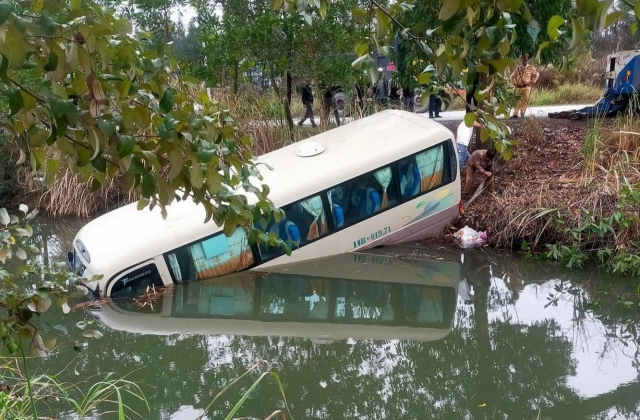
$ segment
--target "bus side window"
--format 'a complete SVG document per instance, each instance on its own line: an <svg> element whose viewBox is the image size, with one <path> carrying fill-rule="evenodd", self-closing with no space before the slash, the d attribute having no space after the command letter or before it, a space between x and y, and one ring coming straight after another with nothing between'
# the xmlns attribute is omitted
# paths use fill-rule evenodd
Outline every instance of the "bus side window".
<svg viewBox="0 0 640 420"><path fill-rule="evenodd" d="M444 148L442 144L440 144L426 151L416 155L416 160L420 175L420 192L424 193L438 187L442 184L444 167Z"/></svg>
<svg viewBox="0 0 640 420"><path fill-rule="evenodd" d="M416 196L421 193L425 193L439 187L444 183L449 181L449 169L445 170L445 153L444 144L440 144L423 152L402 160L397 163L397 170L400 177L401 193L403 198L411 198Z"/></svg>
<svg viewBox="0 0 640 420"><path fill-rule="evenodd" d="M449 158L450 164L445 167L444 177L443 181L443 185L453 182L457 177L457 170L458 162L454 144L452 140L449 140L446 142L447 146L445 152Z"/></svg>
<svg viewBox="0 0 640 420"><path fill-rule="evenodd" d="M127 273L117 280L112 287L110 295L112 298L116 298L126 296L134 296L146 290L146 288L151 286L160 287L164 286L164 284L155 263L151 263Z"/></svg>
<svg viewBox="0 0 640 420"><path fill-rule="evenodd" d="M286 216L277 223L273 220L266 227L257 225L256 227L264 231L268 234L273 233L280 239L288 243L291 248L295 249L324 236L328 234L328 224L321 197L318 195L281 207ZM267 260L283 254L279 248L270 247L263 243L259 247L260 253L262 260Z"/></svg>
<svg viewBox="0 0 640 420"><path fill-rule="evenodd" d="M398 194L391 167L387 166L358 177L337 186L329 190L327 195L331 208L335 228L345 227L359 222L385 209L396 205L398 201Z"/></svg>
<svg viewBox="0 0 640 420"><path fill-rule="evenodd" d="M243 270L253 264L253 254L248 244L247 235L243 228L239 228L228 238L222 233L217 234L202 241L177 249L166 254L169 266L174 278L178 282L182 282L216 277Z"/></svg>

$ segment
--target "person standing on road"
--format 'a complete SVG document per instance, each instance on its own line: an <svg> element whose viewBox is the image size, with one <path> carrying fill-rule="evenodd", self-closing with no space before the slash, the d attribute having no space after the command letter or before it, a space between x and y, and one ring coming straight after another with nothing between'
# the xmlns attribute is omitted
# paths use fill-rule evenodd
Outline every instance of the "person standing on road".
<svg viewBox="0 0 640 420"><path fill-rule="evenodd" d="M334 99L334 95L337 90L336 86L329 87L324 83L322 87L326 89L323 98L325 117L326 115L327 125L330 121L330 115L332 111L336 121L337 126L341 126L340 117L337 105Z"/></svg>
<svg viewBox="0 0 640 420"><path fill-rule="evenodd" d="M520 117L524 117L529 101L530 94L532 86L536 83L539 77L539 73L534 66L528 64L529 56L527 53L522 56L522 62L513 72L510 77L510 82L516 89L516 94L520 97L513 111L513 118L517 118L520 111Z"/></svg>
<svg viewBox="0 0 640 420"><path fill-rule="evenodd" d="M444 90L438 90L437 94L430 95L429 100L429 118L441 118L440 114L442 106L442 101L441 97L445 94Z"/></svg>
<svg viewBox="0 0 640 420"><path fill-rule="evenodd" d="M467 127L466 123L463 120L457 128L457 133L456 140L458 156L458 164L461 172L466 169L467 162L469 159L470 155L468 151L468 147L471 139L473 135L474 127L482 127L482 125L475 120L471 127Z"/></svg>
<svg viewBox="0 0 640 420"><path fill-rule="evenodd" d="M405 110L410 112L414 112L415 95L414 91L411 87L407 86L406 85L403 89L403 96L404 108Z"/></svg>
<svg viewBox="0 0 640 420"><path fill-rule="evenodd" d="M490 172L494 157L495 157L495 151L483 149L481 150L477 150L472 153L468 161L468 167L466 171L466 175L465 186L463 194L468 194L472 187L474 175L477 173L481 173L488 178L487 188L489 192L495 192L494 178L492 172Z"/></svg>
<svg viewBox="0 0 640 420"><path fill-rule="evenodd" d="M309 117L312 127L317 127L314 120L313 109L313 93L311 88L311 84L310 80L306 80L305 84L302 88L302 102L306 109L304 117L299 121L298 126L302 126L305 120Z"/></svg>

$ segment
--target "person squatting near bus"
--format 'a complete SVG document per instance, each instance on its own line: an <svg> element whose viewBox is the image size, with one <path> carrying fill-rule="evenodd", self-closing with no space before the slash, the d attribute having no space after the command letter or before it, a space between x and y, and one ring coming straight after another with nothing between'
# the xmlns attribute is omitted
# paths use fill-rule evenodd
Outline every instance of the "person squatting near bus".
<svg viewBox="0 0 640 420"><path fill-rule="evenodd" d="M522 63L516 67L510 77L510 82L516 89L516 93L519 97L518 101L513 111L513 118L517 118L520 111L520 117L524 117L529 101L532 86L536 83L539 77L539 73L534 66L528 64L529 56L527 53L522 56Z"/></svg>
<svg viewBox="0 0 640 420"><path fill-rule="evenodd" d="M302 88L302 97L301 95L302 102L306 109L304 117L298 122L298 126L302 126L305 120L309 117L312 127L317 127L314 120L313 109L313 94L310 80L306 80L305 84Z"/></svg>
<svg viewBox="0 0 640 420"><path fill-rule="evenodd" d="M494 177L491 171L493 160L495 157L495 151L482 149L483 150L477 150L472 153L468 161L468 166L466 172L465 188L464 189L463 194L468 194L472 187L474 176L476 173L480 173L487 177L488 181L487 188L489 192L495 192Z"/></svg>
<svg viewBox="0 0 640 420"><path fill-rule="evenodd" d="M463 120L457 128L456 142L458 155L458 165L461 172L466 169L467 163L469 159L470 155L468 151L468 147L471 139L473 135L474 127L482 127L482 124L476 121L469 128Z"/></svg>

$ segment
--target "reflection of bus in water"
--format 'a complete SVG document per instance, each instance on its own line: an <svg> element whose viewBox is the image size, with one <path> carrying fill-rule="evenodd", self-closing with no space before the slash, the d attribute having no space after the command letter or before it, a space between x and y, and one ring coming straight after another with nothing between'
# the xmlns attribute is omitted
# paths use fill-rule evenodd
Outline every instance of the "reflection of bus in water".
<svg viewBox="0 0 640 420"><path fill-rule="evenodd" d="M460 268L455 255L440 255L436 258L403 260L384 255L381 250L373 250L368 253L347 254L282 266L270 272L246 272L220 278L180 285L173 288L172 292L150 307L139 309L131 299L116 299L94 313L107 327L136 333L161 334L185 333L218 335L285 336L318 339L397 339L431 341L445 337L452 327L456 304ZM384 252L410 253L413 249L406 247L384 248Z"/></svg>

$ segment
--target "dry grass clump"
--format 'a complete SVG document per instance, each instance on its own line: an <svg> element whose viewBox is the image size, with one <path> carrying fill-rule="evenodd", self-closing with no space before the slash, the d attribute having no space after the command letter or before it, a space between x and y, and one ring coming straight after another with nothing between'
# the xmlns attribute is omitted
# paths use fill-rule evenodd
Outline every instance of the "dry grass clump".
<svg viewBox="0 0 640 420"><path fill-rule="evenodd" d="M62 168L50 186L46 187L41 186L36 182L31 184L31 188L24 191L19 201L29 203L31 207L37 208L43 213L55 217L66 217L87 218L138 200L137 193L128 193L123 191L119 178L109 178L107 186L92 191L91 182L83 183L77 174L68 168Z"/></svg>
<svg viewBox="0 0 640 420"><path fill-rule="evenodd" d="M261 155L277 149L317 133L319 130L295 127L293 131L289 130L283 103L271 91L263 94L253 92L237 95L225 91L219 93L216 98L220 103L222 108L229 110L237 125L239 138L246 136L251 139L250 148L255 155ZM292 114L296 112L295 101L292 105Z"/></svg>

